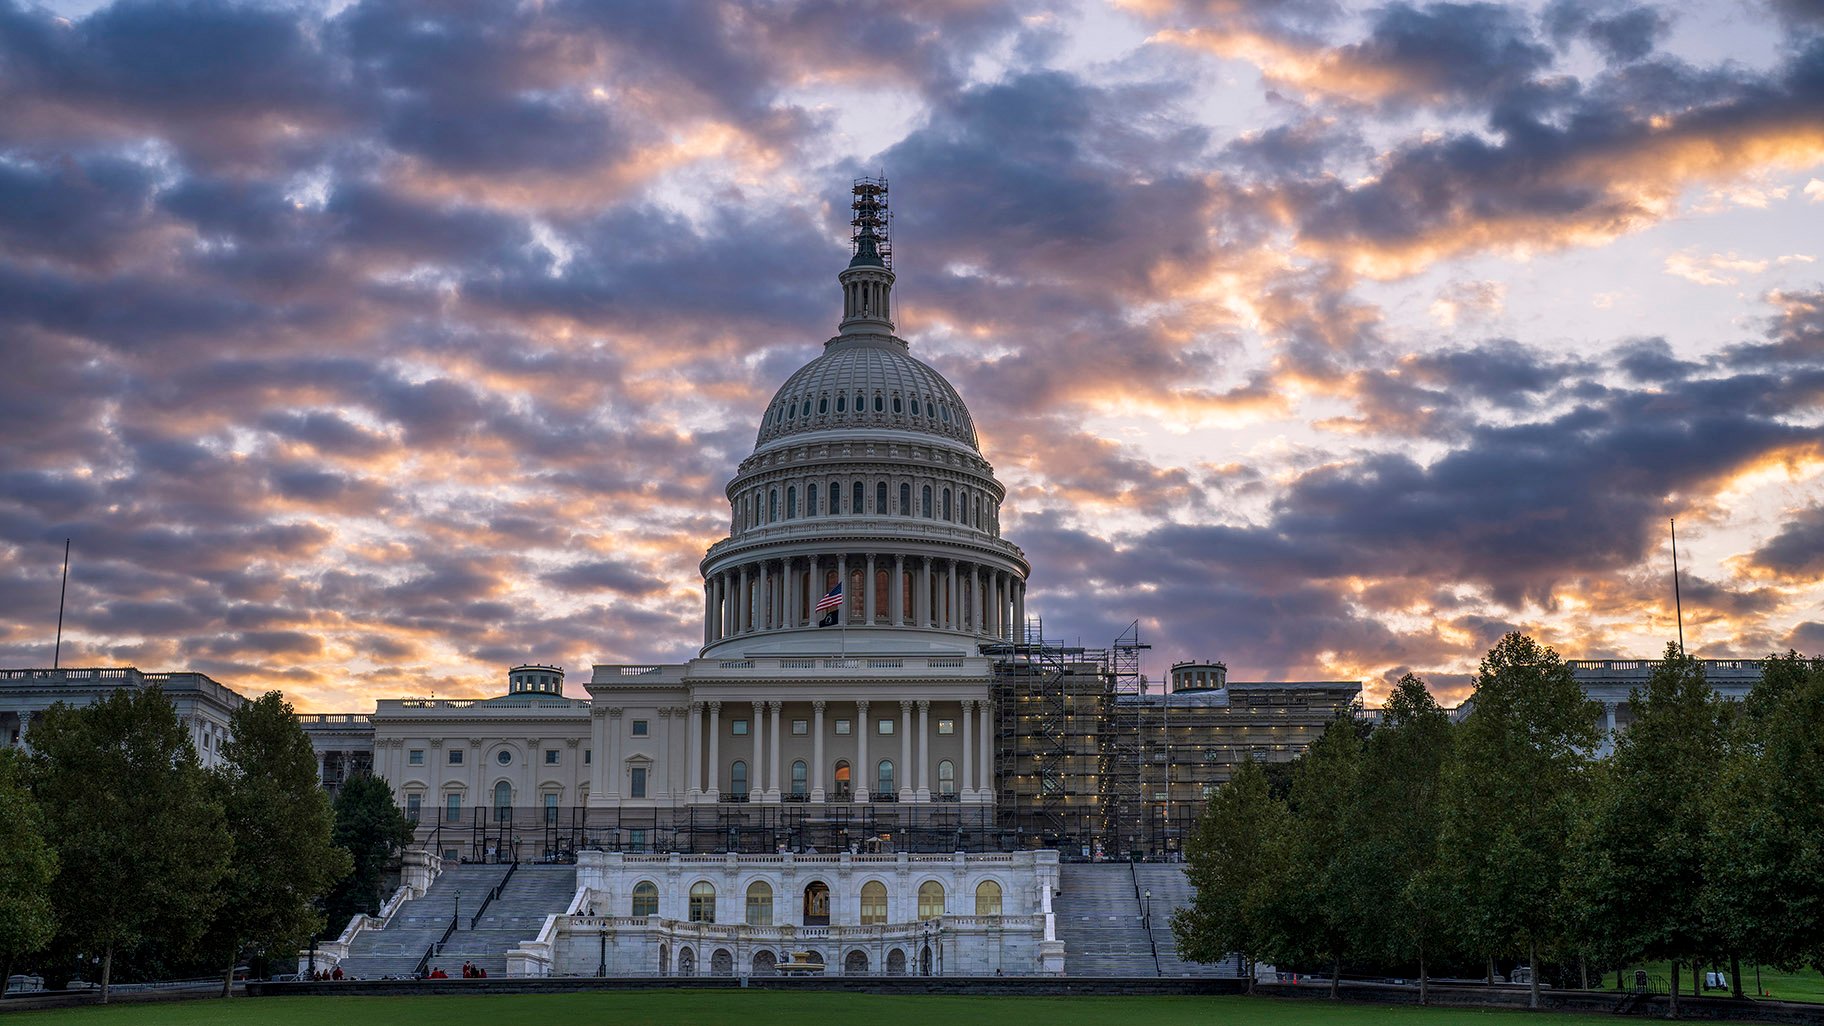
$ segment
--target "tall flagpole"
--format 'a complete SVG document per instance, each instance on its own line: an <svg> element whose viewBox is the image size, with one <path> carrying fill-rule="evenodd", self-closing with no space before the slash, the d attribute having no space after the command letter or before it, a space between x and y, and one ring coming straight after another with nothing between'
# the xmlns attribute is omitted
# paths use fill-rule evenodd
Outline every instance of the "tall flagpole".
<svg viewBox="0 0 1824 1026"><path fill-rule="evenodd" d="M61 636L64 617L71 540L66 537L66 545L62 576L62 583L60 587L60 596L53 664L53 669L59 668L60 661Z"/></svg>
<svg viewBox="0 0 1824 1026"><path fill-rule="evenodd" d="M1679 589L1679 577L1676 546L1676 527L1675 518L1668 518L1671 529L1672 555L1674 575L1673 580L1675 596L1675 607L1677 619L1679 652L1681 656L1685 655L1685 646L1682 625L1682 602Z"/></svg>

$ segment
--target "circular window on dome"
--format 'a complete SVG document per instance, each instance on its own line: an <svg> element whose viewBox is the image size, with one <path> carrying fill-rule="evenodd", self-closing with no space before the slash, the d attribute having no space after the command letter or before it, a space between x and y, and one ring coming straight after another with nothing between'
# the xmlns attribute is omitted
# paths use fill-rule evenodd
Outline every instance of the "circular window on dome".
<svg viewBox="0 0 1824 1026"><path fill-rule="evenodd" d="M846 395L838 394L836 398L836 412L841 413L846 412Z"/></svg>
<svg viewBox="0 0 1824 1026"><path fill-rule="evenodd" d="M503 766L509 765L512 761L512 755L509 751L503 750L497 754L497 762Z"/></svg>
<svg viewBox="0 0 1824 1026"><path fill-rule="evenodd" d="M895 395L892 401L893 413L898 414L903 413L902 397Z"/></svg>
<svg viewBox="0 0 1824 1026"><path fill-rule="evenodd" d="M879 413L884 411L884 406L883 397L878 394L874 396L874 412Z"/></svg>
<svg viewBox="0 0 1824 1026"><path fill-rule="evenodd" d="M820 415L828 413L829 401L827 396L819 397L818 404L818 412Z"/></svg>

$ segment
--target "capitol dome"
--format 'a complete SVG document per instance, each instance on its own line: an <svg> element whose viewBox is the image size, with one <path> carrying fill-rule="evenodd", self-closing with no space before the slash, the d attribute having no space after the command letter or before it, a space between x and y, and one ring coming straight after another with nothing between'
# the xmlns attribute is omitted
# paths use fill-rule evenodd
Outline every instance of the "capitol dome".
<svg viewBox="0 0 1824 1026"><path fill-rule="evenodd" d="M841 432L859 428L896 429L946 437L980 451L973 423L963 399L942 375L907 352L905 343L888 335L839 336L826 344L826 352L793 374L769 402L756 441L757 448L779 439L829 431Z"/></svg>
<svg viewBox="0 0 1824 1026"><path fill-rule="evenodd" d="M1006 493L980 449L974 422L960 394L942 375L910 354L907 343L893 333L891 249L886 239L885 182L864 179L856 182L851 261L839 275L844 315L823 353L789 376L763 411L754 448L728 484L729 536L708 549L701 566L705 584L704 655L736 660L761 654L787 657L842 649L890 659L899 655L958 656L1019 637L1029 565L1020 549L1000 536L1000 509Z"/></svg>

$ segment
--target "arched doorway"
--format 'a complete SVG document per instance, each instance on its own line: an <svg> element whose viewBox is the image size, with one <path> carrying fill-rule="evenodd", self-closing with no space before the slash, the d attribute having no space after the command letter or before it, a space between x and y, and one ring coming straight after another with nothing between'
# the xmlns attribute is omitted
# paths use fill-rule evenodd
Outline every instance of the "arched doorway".
<svg viewBox="0 0 1824 1026"><path fill-rule="evenodd" d="M696 961L693 949L687 946L679 949L678 960L678 975L682 977L691 977L696 975Z"/></svg>
<svg viewBox="0 0 1824 1026"><path fill-rule="evenodd" d="M886 962L886 971L889 976L902 976L906 974L907 966L907 961L905 953L902 949L895 947L889 951Z"/></svg>
<svg viewBox="0 0 1824 1026"><path fill-rule="evenodd" d="M669 959L670 953L669 947L666 943L661 942L658 948L658 975L663 976L669 976L671 971Z"/></svg>
<svg viewBox="0 0 1824 1026"><path fill-rule="evenodd" d="M921 948L919 959L920 971L920 975L925 976L931 976L933 967L933 952L931 947L927 944Z"/></svg>
<svg viewBox="0 0 1824 1026"><path fill-rule="evenodd" d="M806 926L828 926L830 921L830 889L823 881L812 881L803 891L802 923Z"/></svg>
<svg viewBox="0 0 1824 1026"><path fill-rule="evenodd" d="M719 977L733 976L734 972L734 961L732 953L727 948L717 948L712 955L711 964L711 975Z"/></svg>
<svg viewBox="0 0 1824 1026"><path fill-rule="evenodd" d="M765 950L755 952L752 958L752 976L770 976L775 975L776 959L773 953Z"/></svg>
<svg viewBox="0 0 1824 1026"><path fill-rule="evenodd" d="M495 818L497 822L506 822L511 819L512 801L512 788L510 782L503 780L498 782L494 790L494 798Z"/></svg>
<svg viewBox="0 0 1824 1026"><path fill-rule="evenodd" d="M853 976L866 975L869 970L869 959L867 953L859 949L853 949L846 955L843 964L843 975Z"/></svg>
<svg viewBox="0 0 1824 1026"><path fill-rule="evenodd" d="M846 800L851 796L852 790L851 768L849 763L845 760L840 760L835 764L834 775L837 800Z"/></svg>

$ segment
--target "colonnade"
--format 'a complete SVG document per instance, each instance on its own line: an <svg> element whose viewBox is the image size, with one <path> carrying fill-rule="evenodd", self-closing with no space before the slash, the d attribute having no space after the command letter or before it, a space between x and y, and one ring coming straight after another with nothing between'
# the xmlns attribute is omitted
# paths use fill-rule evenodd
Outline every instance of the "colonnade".
<svg viewBox="0 0 1824 1026"><path fill-rule="evenodd" d="M704 645L708 645L731 636L814 626L822 616L814 607L836 580L844 581L844 621L849 625L892 625L964 632L1015 641L1024 618L1025 579L997 566L958 559L869 552L855 555L793 557L761 560L720 571L705 581Z"/></svg>
<svg viewBox="0 0 1824 1026"><path fill-rule="evenodd" d="M726 704L731 718L751 710L752 764L745 800L757 802L803 801L873 801L928 802L943 796L932 788L937 762L932 750L932 702L925 700L862 700L848 701L810 700L811 714L809 751L793 751L794 759L807 757L808 779L801 793L782 774L786 736L782 731L784 701L693 701L688 707L688 800L716 802L727 798L720 785L728 775L721 749L722 720ZM956 707L961 737L961 763L957 786L960 800L987 800L993 791L992 704L986 700L939 701L940 713ZM844 751L830 752L831 720L841 712L852 712L850 735L841 735ZM881 795L875 787L882 763L892 762L893 793ZM876 735L876 720L889 717L898 712L897 737ZM846 793L836 785L835 770L838 763L850 763L852 788ZM871 751L870 740L879 740L880 748Z"/></svg>

